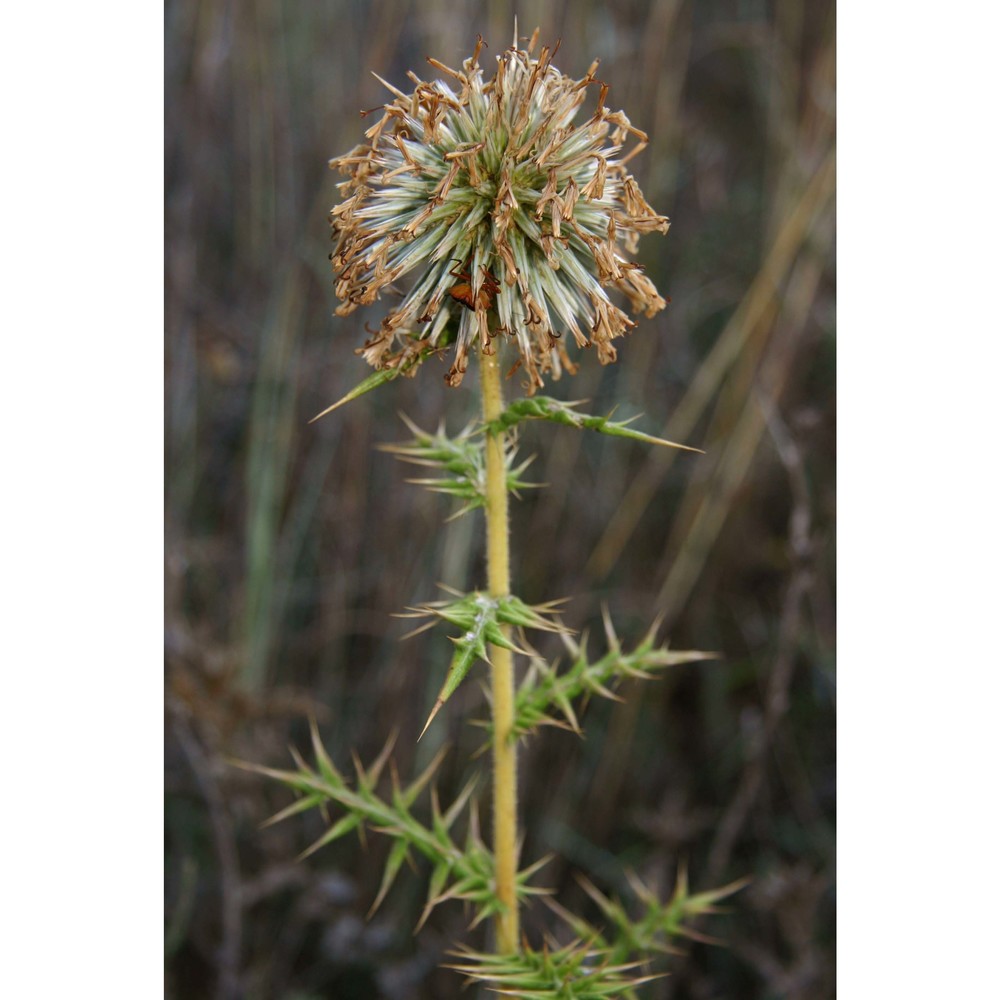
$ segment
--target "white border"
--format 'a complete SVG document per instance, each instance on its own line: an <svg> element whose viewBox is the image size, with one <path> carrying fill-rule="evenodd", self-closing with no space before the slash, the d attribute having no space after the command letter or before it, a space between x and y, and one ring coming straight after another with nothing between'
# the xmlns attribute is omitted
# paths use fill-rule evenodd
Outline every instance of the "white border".
<svg viewBox="0 0 1000 1000"><path fill-rule="evenodd" d="M4 995L15 996L85 995L151 997L162 992L162 616L163 404L163 10L156 4L15 4L4 12L4 58L0 63L5 149L2 164L4 353L0 370L4 469L2 495L3 552L2 747L4 766Z"/></svg>
<svg viewBox="0 0 1000 1000"><path fill-rule="evenodd" d="M932 5L842 2L839 11L838 327L839 331L838 591L839 611L838 837L839 995L845 997L984 997L996 988L994 896L998 887L997 755L998 643L992 628L1000 601L997 584L998 462L996 400L1000 361L996 313L998 209L996 41L1000 27L996 6L981 4Z"/></svg>

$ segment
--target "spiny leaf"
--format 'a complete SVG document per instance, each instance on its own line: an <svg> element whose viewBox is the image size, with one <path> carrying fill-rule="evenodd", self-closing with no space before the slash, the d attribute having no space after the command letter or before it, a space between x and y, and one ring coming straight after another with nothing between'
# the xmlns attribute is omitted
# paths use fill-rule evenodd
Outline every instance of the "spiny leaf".
<svg viewBox="0 0 1000 1000"><path fill-rule="evenodd" d="M387 860L379 890L367 916L370 919L378 909L388 892L404 862L409 859L409 844L401 838L394 845Z"/></svg>
<svg viewBox="0 0 1000 1000"><path fill-rule="evenodd" d="M364 784L370 788L374 788L378 782L385 765L389 759L393 748L398 737L398 731L393 731L389 736L379 754L367 770L363 771L364 777Z"/></svg>
<svg viewBox="0 0 1000 1000"><path fill-rule="evenodd" d="M319 806L326 801L326 797L319 793L310 795L297 800L260 824L260 829L265 829L297 814Z"/></svg>
<svg viewBox="0 0 1000 1000"><path fill-rule="evenodd" d="M635 988L660 976L643 976L634 978L629 975L640 966L638 962L613 963L607 950L594 947L593 943L577 940L562 948L545 946L540 952L526 948L515 954L497 954L483 953L464 948L453 953L461 962L448 966L474 981L485 983L492 991L505 996L543 1000L600 1000L604 998L632 996Z"/></svg>
<svg viewBox="0 0 1000 1000"><path fill-rule="evenodd" d="M582 414L575 409L579 402L566 403L550 397L536 396L511 402L499 417L485 426L490 433L502 432L525 420L542 419L580 429L588 429L608 435L628 438L647 443L703 453L700 449L670 441L632 429L628 426L635 418L620 422L612 422L609 417Z"/></svg>
<svg viewBox="0 0 1000 1000"><path fill-rule="evenodd" d="M435 434L422 430L405 416L400 415L413 435L412 440L400 444L382 445L380 448L411 464L440 470L441 476L409 479L411 483L424 486L433 492L445 493L465 502L452 519L486 504L486 472L484 444L475 424L471 424L454 436L448 436L442 423ZM519 490L536 486L523 478L523 473L533 458L529 458L518 465L514 466L517 450L512 440L503 448L507 490L516 495Z"/></svg>
<svg viewBox="0 0 1000 1000"><path fill-rule="evenodd" d="M328 780L336 783L343 784L343 779L333 764L322 743L319 734L317 721L314 716L310 721L310 734L313 751L320 773Z"/></svg>
<svg viewBox="0 0 1000 1000"><path fill-rule="evenodd" d="M443 815L441 811L436 790L432 790L432 805L433 825L436 833L444 835L449 831L469 800L479 778L473 776L467 783L449 808Z"/></svg>
<svg viewBox="0 0 1000 1000"><path fill-rule="evenodd" d="M638 918L630 917L624 904L605 895L585 876L577 874L577 881L598 907L614 929L613 941L606 935L594 940L611 948L616 960L629 956L646 956L656 953L677 953L677 949L670 944L671 940L682 937L710 944L723 943L696 930L686 922L699 916L720 912L713 904L736 892L748 883L749 879L741 879L720 888L693 895L689 894L686 869L679 870L674 892L669 901L664 902L632 872L625 873L628 883L644 910ZM576 934L588 926L571 915L550 900L547 905L564 918Z"/></svg>
<svg viewBox="0 0 1000 1000"><path fill-rule="evenodd" d="M558 609L559 605L565 603L565 599L559 599L533 606L527 604L515 596L511 595L497 599L498 603L497 618L500 622L524 628L568 634L570 630L557 621L544 617Z"/></svg>
<svg viewBox="0 0 1000 1000"><path fill-rule="evenodd" d="M693 895L689 893L686 866L681 866L678 873L674 894L665 908L655 903L655 897L650 889L643 884L633 872L628 874L629 884L639 897L647 901L647 915L645 920L658 919L660 927L665 933L686 937L703 943L721 945L722 941L695 930L682 922L704 915L715 914L722 912L715 904L742 889L752 880L747 876L717 889L704 891Z"/></svg>
<svg viewBox="0 0 1000 1000"><path fill-rule="evenodd" d="M516 874L516 884L520 892L527 896L538 895L550 895L552 890L542 887L530 886L528 883L531 877L552 861L555 855L547 854Z"/></svg>
<svg viewBox="0 0 1000 1000"><path fill-rule="evenodd" d="M605 629L609 646L608 652L598 660L591 662L588 657L586 635L579 643L563 630L563 640L572 658L569 667L561 672L536 655L532 659L531 666L517 691L515 699L515 716L512 737L522 736L542 725L561 725L580 733L579 723L571 702L576 698L596 696L612 700L620 700L610 686L625 678L649 678L655 676L654 671L668 667L713 658L717 654L698 651L673 651L665 644L655 645L655 632L652 628L631 652L624 651L605 610ZM556 709L566 721L562 723L551 713Z"/></svg>
<svg viewBox="0 0 1000 1000"><path fill-rule="evenodd" d="M434 866L427 906L431 909L447 899L461 899L470 902L481 919L497 912L494 857L480 839L477 807L471 796L474 782L469 782L443 814L436 793L432 791L432 826L425 825L409 811L417 795L428 786L440 761L440 753L411 784L403 788L393 768L391 801L386 801L376 790L392 746L392 736L374 762L367 767L353 754L358 787L352 789L333 765L314 730L313 735L316 766L310 766L294 749L290 749L298 771L284 771L232 760L232 764L279 781L303 796L273 818L274 823L312 807L339 806L346 813L300 855L306 857L356 829L361 836L367 827L395 840L375 904L381 904L404 860L419 853ZM546 891L528 883L541 864L537 863L517 873L515 887L517 898L523 900ZM467 808L468 822L464 844L461 848L449 833L460 813Z"/></svg>
<svg viewBox="0 0 1000 1000"><path fill-rule="evenodd" d="M440 862L436 865L429 882L426 903L416 926L415 933L419 931L438 904L443 901L443 891L451 872L452 866L446 862Z"/></svg>
<svg viewBox="0 0 1000 1000"><path fill-rule="evenodd" d="M443 685L439 692L434 705L418 739L422 738L431 723L445 703L459 686L477 659L488 662L484 638L486 631L486 622L478 630L472 629L461 637L451 639L457 647Z"/></svg>
<svg viewBox="0 0 1000 1000"><path fill-rule="evenodd" d="M323 847L346 835L353 830L358 829L362 823L362 818L354 813L343 817L319 838L299 855L297 860L302 861Z"/></svg>
<svg viewBox="0 0 1000 1000"><path fill-rule="evenodd" d="M232 759L227 761L234 766L274 779L296 791L307 794L321 790L316 787L317 782L314 776L294 771L285 771L278 769L270 768L247 762Z"/></svg>
<svg viewBox="0 0 1000 1000"><path fill-rule="evenodd" d="M308 423L314 423L343 405L412 371L431 355L437 352L433 349L425 349L413 355L411 359L403 362L396 367L377 370L368 376L339 400L312 418Z"/></svg>
<svg viewBox="0 0 1000 1000"><path fill-rule="evenodd" d="M400 795L401 800L406 808L410 807L435 774L447 753L448 747L442 746L418 778L413 781ZM432 800L436 802L436 792L432 792ZM471 785L468 792L471 793Z"/></svg>
<svg viewBox="0 0 1000 1000"><path fill-rule="evenodd" d="M456 648L447 674L431 712L418 738L422 737L437 714L461 683L477 660L489 662L487 646L491 644L525 654L499 626L508 625L557 632L566 631L562 624L545 617L559 602L553 602L533 607L512 596L493 598L478 591L460 596L455 600L430 603L410 610L415 615L436 617L464 630L461 636L451 638Z"/></svg>

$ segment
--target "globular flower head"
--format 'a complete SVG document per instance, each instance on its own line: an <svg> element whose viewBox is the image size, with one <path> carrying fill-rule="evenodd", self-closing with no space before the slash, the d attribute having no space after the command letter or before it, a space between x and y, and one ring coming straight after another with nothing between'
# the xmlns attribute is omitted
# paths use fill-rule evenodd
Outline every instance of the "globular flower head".
<svg viewBox="0 0 1000 1000"><path fill-rule="evenodd" d="M617 359L613 341L636 323L609 299L606 288L625 294L634 310L651 316L667 305L640 266L625 255L635 253L640 234L667 231L670 221L650 208L626 164L648 141L623 113L606 109L607 86L596 78L597 61L579 81L564 75L551 64L555 51L543 46L536 58L537 30L525 50L515 44L498 57L496 74L486 83L479 62L482 38L459 71L428 59L449 80L426 82L410 72L413 91L407 94L382 80L395 97L365 134L368 141L330 163L349 177L339 185L344 200L331 212L339 316L373 302L408 275L411 287L359 351L375 369L411 369L429 353L455 345L447 383L460 384L474 344L489 353L499 335L516 343L530 393L543 384L542 374L576 370L567 348L570 336L577 347L594 346L603 365ZM596 87L597 107L585 121L576 121L582 105Z"/></svg>

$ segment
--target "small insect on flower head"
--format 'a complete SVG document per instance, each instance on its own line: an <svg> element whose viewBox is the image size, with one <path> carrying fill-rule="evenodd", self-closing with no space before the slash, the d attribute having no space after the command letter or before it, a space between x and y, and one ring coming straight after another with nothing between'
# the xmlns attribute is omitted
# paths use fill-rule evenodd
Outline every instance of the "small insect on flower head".
<svg viewBox="0 0 1000 1000"><path fill-rule="evenodd" d="M477 295L473 289L471 276L467 273L453 270L449 274L459 279L459 283L449 288L449 293L452 297L466 306L470 310L475 311L477 307L477 302L485 309L489 310L500 287L495 278L487 270L483 275L482 283Z"/></svg>
<svg viewBox="0 0 1000 1000"><path fill-rule="evenodd" d="M596 78L597 61L579 81L562 74L550 63L556 51L544 46L535 57L537 29L524 50L515 43L497 59L497 73L485 83L479 63L482 38L459 71L430 58L428 62L449 79L426 82L410 72L413 91L406 93L381 80L395 97L365 134L367 141L330 163L349 177L339 185L344 200L330 212L339 316L371 303L406 275L412 286L359 351L375 369L413 369L430 352L454 344L454 358L445 380L454 387L461 382L473 344L489 353L500 334L515 342L530 394L543 384L542 374L575 371L563 333L568 332L577 347L594 346L603 365L617 359L613 341L636 324L608 299L606 287L625 293L633 309L651 317L667 304L638 264L630 260L643 233L668 231L670 220L653 212L625 165L648 141L623 113L606 109L607 85ZM592 87L598 87L597 107L588 119L575 123Z"/></svg>

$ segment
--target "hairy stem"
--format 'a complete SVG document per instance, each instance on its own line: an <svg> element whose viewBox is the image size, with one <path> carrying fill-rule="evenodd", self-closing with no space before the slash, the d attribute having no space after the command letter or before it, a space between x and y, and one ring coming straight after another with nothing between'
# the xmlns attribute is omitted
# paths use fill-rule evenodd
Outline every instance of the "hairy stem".
<svg viewBox="0 0 1000 1000"><path fill-rule="evenodd" d="M491 645L489 649L491 668L494 779L493 786L494 849L498 898L505 906L497 918L497 950L501 953L515 953L519 946L519 921L515 888L517 864L517 795L516 742L512 733L514 718L514 690L513 657L509 649ZM488 431L486 445L487 492L485 505L487 534L489 592L492 597L508 596L510 584L508 497L504 457L505 432ZM501 375L497 355L481 353L480 360L484 418L488 426L499 418L503 410Z"/></svg>

